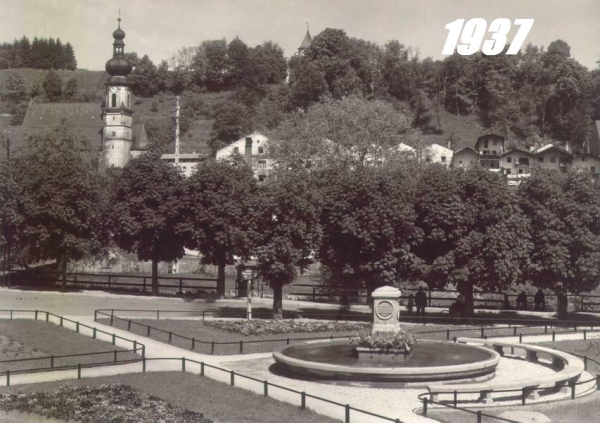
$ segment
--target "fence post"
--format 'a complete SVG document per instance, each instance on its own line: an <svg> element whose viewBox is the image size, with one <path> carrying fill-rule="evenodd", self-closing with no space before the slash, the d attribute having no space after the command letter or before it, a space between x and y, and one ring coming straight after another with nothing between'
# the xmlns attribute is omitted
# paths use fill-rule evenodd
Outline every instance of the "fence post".
<svg viewBox="0 0 600 423"><path fill-rule="evenodd" d="M94 326L93 331L93 339L96 339L96 332L97 330Z"/></svg>
<svg viewBox="0 0 600 423"><path fill-rule="evenodd" d="M204 324L205 320L205 311L202 311L202 321Z"/></svg>
<svg viewBox="0 0 600 423"><path fill-rule="evenodd" d="M477 411L477 423L482 423L482 413L481 411Z"/></svg>
<svg viewBox="0 0 600 423"><path fill-rule="evenodd" d="M109 273L108 278L108 288L110 291L111 287L111 276Z"/></svg>
<svg viewBox="0 0 600 423"><path fill-rule="evenodd" d="M172 332L167 333L169 334L169 338L168 342L171 343L172 341Z"/></svg>
<svg viewBox="0 0 600 423"><path fill-rule="evenodd" d="M587 340L587 331L585 328L583 331L583 339L586 340Z"/></svg>
<svg viewBox="0 0 600 423"><path fill-rule="evenodd" d="M571 399L575 399L576 390L576 386L575 382L570 381L571 389Z"/></svg>
<svg viewBox="0 0 600 423"><path fill-rule="evenodd" d="M39 319L38 318L38 310L35 310L35 320Z"/></svg>
<svg viewBox="0 0 600 423"><path fill-rule="evenodd" d="M110 322L110 326L111 326L113 325L114 317L111 311Z"/></svg>
<svg viewBox="0 0 600 423"><path fill-rule="evenodd" d="M113 332L112 337L112 345L115 346L116 344L116 336Z"/></svg>
<svg viewBox="0 0 600 423"><path fill-rule="evenodd" d="M316 287L313 286L312 291L312 301L315 302L316 302Z"/></svg>
<svg viewBox="0 0 600 423"><path fill-rule="evenodd" d="M553 329L552 334L552 342L555 342L555 332Z"/></svg>
<svg viewBox="0 0 600 423"><path fill-rule="evenodd" d="M8 369L6 373L7 381L7 385L5 386L10 386L10 372Z"/></svg>
<svg viewBox="0 0 600 423"><path fill-rule="evenodd" d="M79 333L79 322L76 322L76 333Z"/></svg>
<svg viewBox="0 0 600 423"><path fill-rule="evenodd" d="M97 310L95 310L94 313L94 322L97 322Z"/></svg>
<svg viewBox="0 0 600 423"><path fill-rule="evenodd" d="M596 375L596 389L599 390L600 390L600 375Z"/></svg>
<svg viewBox="0 0 600 423"><path fill-rule="evenodd" d="M264 390L264 396L267 397L268 397L268 382L265 380L263 383L264 387L263 392Z"/></svg>
<svg viewBox="0 0 600 423"><path fill-rule="evenodd" d="M345 407L345 423L350 423L350 408L349 404L346 404Z"/></svg>
<svg viewBox="0 0 600 423"><path fill-rule="evenodd" d="M244 341L240 340L240 354L244 353L243 352L243 342Z"/></svg>
<svg viewBox="0 0 600 423"><path fill-rule="evenodd" d="M450 338L450 331L448 328L446 331L446 339L449 340Z"/></svg>
<svg viewBox="0 0 600 423"><path fill-rule="evenodd" d="M182 357L182 372L185 372L186 368L185 357Z"/></svg>
<svg viewBox="0 0 600 423"><path fill-rule="evenodd" d="M81 364L78 364L78 380L82 379L81 378Z"/></svg>
<svg viewBox="0 0 600 423"><path fill-rule="evenodd" d="M157 320L160 320L160 310L157 310Z"/></svg>
<svg viewBox="0 0 600 423"><path fill-rule="evenodd" d="M287 341L287 345L291 344L290 343L290 339L288 336Z"/></svg>
<svg viewBox="0 0 600 423"><path fill-rule="evenodd" d="M584 356L584 370L587 371L587 366L588 368L587 361L587 356Z"/></svg>
<svg viewBox="0 0 600 423"><path fill-rule="evenodd" d="M454 408L457 408L457 390L454 390Z"/></svg>
<svg viewBox="0 0 600 423"><path fill-rule="evenodd" d="M213 340L211 343L211 355L215 353L214 352L215 343Z"/></svg>
<svg viewBox="0 0 600 423"><path fill-rule="evenodd" d="M143 293L147 292L146 291L146 277L143 277Z"/></svg>
<svg viewBox="0 0 600 423"><path fill-rule="evenodd" d="M205 370L205 366L204 362L201 362L200 376L204 376Z"/></svg>
<svg viewBox="0 0 600 423"><path fill-rule="evenodd" d="M60 316L60 325L62 328L63 324L63 318L64 317ZM12 310L11 312L11 320L12 318Z"/></svg>
<svg viewBox="0 0 600 423"><path fill-rule="evenodd" d="M481 338L484 338L484 329L485 328L481 327Z"/></svg>
<svg viewBox="0 0 600 423"><path fill-rule="evenodd" d="M147 337L150 337L150 332L151 328L149 324L147 327Z"/></svg>
<svg viewBox="0 0 600 423"><path fill-rule="evenodd" d="M146 359L145 356L142 360L143 366L143 373L147 372L146 371Z"/></svg>
<svg viewBox="0 0 600 423"><path fill-rule="evenodd" d="M513 328L513 336L516 336L517 334L517 328L515 325Z"/></svg>
<svg viewBox="0 0 600 423"><path fill-rule="evenodd" d="M54 358L53 354L50 358L50 367L53 368L54 368Z"/></svg>
<svg viewBox="0 0 600 423"><path fill-rule="evenodd" d="M180 278L179 281L179 294L182 294L182 278Z"/></svg>
<svg viewBox="0 0 600 423"><path fill-rule="evenodd" d="M46 312L46 322L50 321L49 320L49 312Z"/></svg>
<svg viewBox="0 0 600 423"><path fill-rule="evenodd" d="M13 311L11 308L10 313L10 320L13 320ZM62 325L62 316L61 318L61 327Z"/></svg>
<svg viewBox="0 0 600 423"><path fill-rule="evenodd" d="M304 409L306 408L306 395L304 391L302 392L301 393L301 408Z"/></svg>
<svg viewBox="0 0 600 423"><path fill-rule="evenodd" d="M137 342L135 339L133 342L133 351L135 355L137 352Z"/></svg>
<svg viewBox="0 0 600 423"><path fill-rule="evenodd" d="M195 348L195 338L192 338L192 344L191 349L194 350Z"/></svg>
<svg viewBox="0 0 600 423"><path fill-rule="evenodd" d="M128 331L132 330L131 329L131 320L128 320Z"/></svg>
<svg viewBox="0 0 600 423"><path fill-rule="evenodd" d="M230 382L231 386L235 386L235 382L234 380L235 376L235 372L233 371L231 371L230 374Z"/></svg>
<svg viewBox="0 0 600 423"><path fill-rule="evenodd" d="M522 333L519 333L519 343L522 343Z"/></svg>
<svg viewBox="0 0 600 423"><path fill-rule="evenodd" d="M114 350L114 363L117 363L117 350Z"/></svg>
<svg viewBox="0 0 600 423"><path fill-rule="evenodd" d="M423 400L423 416L427 416L427 409L428 399L425 397Z"/></svg>
<svg viewBox="0 0 600 423"><path fill-rule="evenodd" d="M522 405L524 406L526 403L526 393L525 388L522 388Z"/></svg>
<svg viewBox="0 0 600 423"><path fill-rule="evenodd" d="M142 345L142 357L145 358L145 345Z"/></svg>

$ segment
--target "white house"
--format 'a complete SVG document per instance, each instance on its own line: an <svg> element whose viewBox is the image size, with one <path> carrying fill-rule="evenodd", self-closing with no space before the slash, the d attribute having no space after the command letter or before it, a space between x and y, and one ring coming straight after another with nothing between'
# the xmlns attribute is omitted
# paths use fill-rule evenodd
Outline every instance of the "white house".
<svg viewBox="0 0 600 423"><path fill-rule="evenodd" d="M255 177L260 182L266 180L273 167L274 161L267 157L268 138L262 134L254 132L217 151L216 156L217 159L225 159L239 154L251 167Z"/></svg>

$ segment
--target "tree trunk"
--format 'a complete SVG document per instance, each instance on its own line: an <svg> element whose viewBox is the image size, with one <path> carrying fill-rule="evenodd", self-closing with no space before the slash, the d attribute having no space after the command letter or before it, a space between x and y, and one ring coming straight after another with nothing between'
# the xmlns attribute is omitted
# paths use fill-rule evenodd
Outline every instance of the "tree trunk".
<svg viewBox="0 0 600 423"><path fill-rule="evenodd" d="M272 287L273 291L273 319L278 320L283 318L282 297L282 283L278 281L273 283Z"/></svg>
<svg viewBox="0 0 600 423"><path fill-rule="evenodd" d="M67 271L67 264L68 260L66 258L62 258L61 261L60 265L60 269L61 275L60 275L62 282L62 290L66 290L67 288L67 279L66 275Z"/></svg>
<svg viewBox="0 0 600 423"><path fill-rule="evenodd" d="M562 292L556 292L557 298L557 310L558 318L563 318L567 317L568 311L568 299L566 293Z"/></svg>
<svg viewBox="0 0 600 423"><path fill-rule="evenodd" d="M158 286L158 259L153 257L152 262L152 295L158 295L159 291Z"/></svg>
<svg viewBox="0 0 600 423"><path fill-rule="evenodd" d="M469 283L461 284L460 282L457 287L458 292L463 295L465 303L465 307L464 311L466 316L470 316L474 315L474 299L473 286Z"/></svg>
<svg viewBox="0 0 600 423"><path fill-rule="evenodd" d="M219 299L223 299L225 295L225 261L223 260L218 264L217 281L217 296Z"/></svg>

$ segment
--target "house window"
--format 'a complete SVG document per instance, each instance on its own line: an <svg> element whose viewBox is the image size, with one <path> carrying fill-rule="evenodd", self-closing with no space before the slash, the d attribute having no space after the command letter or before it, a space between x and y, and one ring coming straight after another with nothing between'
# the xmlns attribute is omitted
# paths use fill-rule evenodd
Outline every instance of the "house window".
<svg viewBox="0 0 600 423"><path fill-rule="evenodd" d="M550 163L556 163L556 157L552 156L550 158Z"/></svg>
<svg viewBox="0 0 600 423"><path fill-rule="evenodd" d="M544 162L544 158L542 157L538 157L538 161L539 163L543 163Z"/></svg>
<svg viewBox="0 0 600 423"><path fill-rule="evenodd" d="M234 147L233 149L233 153L235 154L239 154L239 147Z"/></svg>
<svg viewBox="0 0 600 423"><path fill-rule="evenodd" d="M487 150L488 146L488 140L484 140L484 148L486 148Z"/></svg>
<svg viewBox="0 0 600 423"><path fill-rule="evenodd" d="M511 174L511 169L506 169L506 174L509 175Z"/></svg>
<svg viewBox="0 0 600 423"><path fill-rule="evenodd" d="M116 105L117 97L115 93L113 93L111 99L111 107L116 107Z"/></svg>
<svg viewBox="0 0 600 423"><path fill-rule="evenodd" d="M260 154L264 154L264 148L262 147L258 147L258 153Z"/></svg>
<svg viewBox="0 0 600 423"><path fill-rule="evenodd" d="M525 173L524 172L524 171L521 167L519 170L518 168L518 173L521 174Z"/></svg>
<svg viewBox="0 0 600 423"><path fill-rule="evenodd" d="M506 162L509 163L513 162L512 161L512 157L510 156L509 156L506 158Z"/></svg>
<svg viewBox="0 0 600 423"><path fill-rule="evenodd" d="M446 157L444 156L441 157L441 162L444 163L446 163Z"/></svg>
<svg viewBox="0 0 600 423"><path fill-rule="evenodd" d="M529 159L527 158L520 158L519 163L520 165L529 166Z"/></svg>
<svg viewBox="0 0 600 423"><path fill-rule="evenodd" d="M595 166L591 166L590 169L591 173L593 174L597 173L596 172Z"/></svg>
<svg viewBox="0 0 600 423"><path fill-rule="evenodd" d="M266 179L266 175L258 175L258 181L260 182L264 182Z"/></svg>
<svg viewBox="0 0 600 423"><path fill-rule="evenodd" d="M116 132L114 131L112 131L111 134L112 136L116 136Z"/></svg>
<svg viewBox="0 0 600 423"><path fill-rule="evenodd" d="M266 168L266 161L263 160L259 160L258 163L258 167L261 168Z"/></svg>
<svg viewBox="0 0 600 423"><path fill-rule="evenodd" d="M459 161L459 164L462 164L462 161Z"/></svg>

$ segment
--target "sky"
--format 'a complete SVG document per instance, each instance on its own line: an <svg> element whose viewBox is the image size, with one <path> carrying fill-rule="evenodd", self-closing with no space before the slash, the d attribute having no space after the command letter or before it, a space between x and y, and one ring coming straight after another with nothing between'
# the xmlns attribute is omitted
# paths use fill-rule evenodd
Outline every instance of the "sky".
<svg viewBox="0 0 600 423"><path fill-rule="evenodd" d="M118 15L121 8L122 28L126 33L125 52L136 51L140 57L146 53L155 64L172 56L182 47L198 46L203 40L226 38L227 42L237 36L251 47L268 40L278 43L288 57L295 53L305 35L306 23L310 23L310 33L314 36L326 28L344 29L349 36L383 44L390 40L397 40L418 50L421 57L444 58L441 53L448 33L444 25L458 19L485 18L489 23L496 18L534 18L535 22L525 42L547 47L553 40L562 39L571 46L571 56L590 69L597 68L600 57L600 0L237 0L0 0L2 22L0 26L0 42L10 42L25 35L32 40L34 36L60 38L63 43L69 42L74 46L79 69L100 70L112 55L112 32L116 29Z"/></svg>

